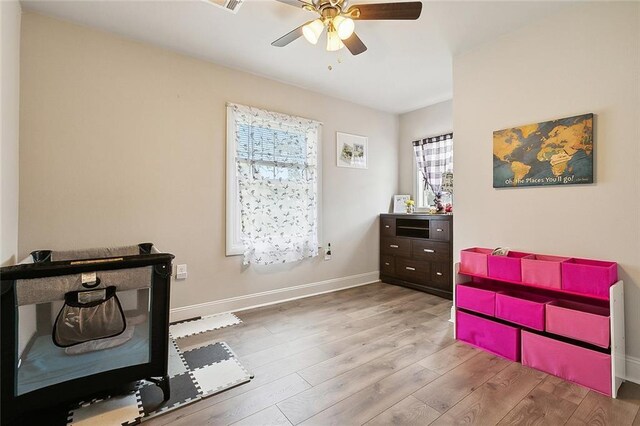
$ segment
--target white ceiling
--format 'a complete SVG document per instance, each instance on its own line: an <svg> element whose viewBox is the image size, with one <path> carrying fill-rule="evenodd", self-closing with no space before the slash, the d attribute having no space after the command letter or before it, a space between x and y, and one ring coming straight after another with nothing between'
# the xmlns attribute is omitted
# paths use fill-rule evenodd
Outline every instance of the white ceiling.
<svg viewBox="0 0 640 426"><path fill-rule="evenodd" d="M246 0L235 15L204 0L146 1L60 1L56 0L40 1L22 0L25 8L160 46L236 69L242 70L393 113L402 113L452 98L452 56L517 28L566 6L566 2L542 2L425 1L420 19L416 21L356 21L356 31L369 50L354 58L345 48L337 53L326 52L322 41L313 46L301 38L284 48L271 47L271 42L303 23L315 17L312 13L271 0ZM383 1L352 0L352 4Z"/></svg>

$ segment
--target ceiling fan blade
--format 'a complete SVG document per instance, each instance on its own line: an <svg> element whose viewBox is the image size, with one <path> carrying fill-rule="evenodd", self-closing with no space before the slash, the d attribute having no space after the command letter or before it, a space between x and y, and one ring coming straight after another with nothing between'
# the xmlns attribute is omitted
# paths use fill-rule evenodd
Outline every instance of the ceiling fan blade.
<svg viewBox="0 0 640 426"><path fill-rule="evenodd" d="M364 52L368 49L366 46L358 36L354 32L350 37L342 41L347 48L354 56Z"/></svg>
<svg viewBox="0 0 640 426"><path fill-rule="evenodd" d="M272 46L283 47L289 44L297 39L303 35L303 28L306 23L297 28L276 40L271 43Z"/></svg>
<svg viewBox="0 0 640 426"><path fill-rule="evenodd" d="M356 9L360 10L360 15L352 15L353 19L364 20L415 20L419 18L422 8L422 2L417 1L415 2L381 3L377 4L366 4L354 5L349 8L348 13Z"/></svg>
<svg viewBox="0 0 640 426"><path fill-rule="evenodd" d="M305 5L310 5L312 4L305 1L299 0L276 0L278 1L285 4L299 8L303 7Z"/></svg>

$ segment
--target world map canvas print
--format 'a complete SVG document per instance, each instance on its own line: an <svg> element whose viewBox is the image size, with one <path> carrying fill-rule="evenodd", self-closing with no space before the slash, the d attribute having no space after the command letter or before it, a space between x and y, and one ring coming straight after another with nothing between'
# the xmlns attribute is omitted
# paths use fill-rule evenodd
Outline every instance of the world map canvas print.
<svg viewBox="0 0 640 426"><path fill-rule="evenodd" d="M500 130L493 133L493 188L531 186L582 184L593 184L593 113Z"/></svg>

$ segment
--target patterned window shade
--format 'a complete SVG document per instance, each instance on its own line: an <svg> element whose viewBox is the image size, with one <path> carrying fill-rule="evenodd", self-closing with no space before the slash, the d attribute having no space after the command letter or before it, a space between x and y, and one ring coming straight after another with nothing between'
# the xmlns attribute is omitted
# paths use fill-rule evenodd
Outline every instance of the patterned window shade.
<svg viewBox="0 0 640 426"><path fill-rule="evenodd" d="M413 144L416 160L417 167L421 171L426 183L432 190L436 194L441 192L442 184L442 176L444 172L453 172L453 133L422 139L418 141L414 141Z"/></svg>
<svg viewBox="0 0 640 426"><path fill-rule="evenodd" d="M270 264L291 262L318 255L317 148L320 123L312 120L276 113L242 105L228 104L228 112L233 115L235 130L237 179L244 253L243 264Z"/></svg>

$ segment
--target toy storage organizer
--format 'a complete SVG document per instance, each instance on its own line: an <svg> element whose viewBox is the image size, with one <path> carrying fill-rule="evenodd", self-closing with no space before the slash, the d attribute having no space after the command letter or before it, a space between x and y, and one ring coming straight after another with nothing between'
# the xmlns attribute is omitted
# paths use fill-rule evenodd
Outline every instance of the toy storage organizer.
<svg viewBox="0 0 640 426"><path fill-rule="evenodd" d="M579 384L614 398L625 376L624 307L623 283L617 278L617 264L613 262L517 252L511 252L506 256L494 256L489 248L469 248L461 251L460 263L455 266L457 270L454 297L456 333L457 339L505 358Z"/></svg>
<svg viewBox="0 0 640 426"><path fill-rule="evenodd" d="M159 253L150 242L126 247L63 252L44 250L34 252L20 265L1 268L1 325L0 392L2 400L2 424L9 424L25 412L90 398L141 379L149 379L160 386L166 399L170 398L167 378L169 291L173 254Z"/></svg>

